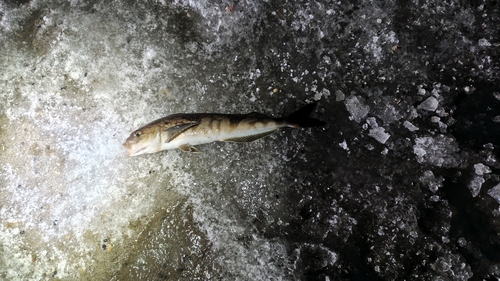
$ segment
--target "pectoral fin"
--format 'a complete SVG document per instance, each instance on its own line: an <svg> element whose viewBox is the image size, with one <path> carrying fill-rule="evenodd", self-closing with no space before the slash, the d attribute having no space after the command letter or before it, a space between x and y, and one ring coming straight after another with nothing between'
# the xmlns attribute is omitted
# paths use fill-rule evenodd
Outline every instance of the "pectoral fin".
<svg viewBox="0 0 500 281"><path fill-rule="evenodd" d="M195 121L191 121L191 122L181 124L173 126L165 130L167 133L168 138L166 141L167 143L171 141L188 129L193 127L199 125L199 122Z"/></svg>
<svg viewBox="0 0 500 281"><path fill-rule="evenodd" d="M271 134L277 131L279 129L274 129L276 130L273 130L261 133L250 135L240 136L222 140L222 141L227 142L250 142L261 138Z"/></svg>
<svg viewBox="0 0 500 281"><path fill-rule="evenodd" d="M200 151L193 146L192 146L188 144L184 144L180 146L179 145L179 149L183 151L184 152L190 152L197 153L201 153Z"/></svg>

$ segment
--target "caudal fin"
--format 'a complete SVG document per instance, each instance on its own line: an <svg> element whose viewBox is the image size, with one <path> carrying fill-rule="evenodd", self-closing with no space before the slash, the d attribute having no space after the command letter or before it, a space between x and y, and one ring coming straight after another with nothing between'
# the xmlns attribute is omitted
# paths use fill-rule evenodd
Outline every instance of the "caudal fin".
<svg viewBox="0 0 500 281"><path fill-rule="evenodd" d="M317 105L317 103L311 103L302 107L296 111L285 118L285 122L287 122L290 127L301 128L305 127L309 127L324 126L326 123L322 121L317 119L311 118L309 116Z"/></svg>

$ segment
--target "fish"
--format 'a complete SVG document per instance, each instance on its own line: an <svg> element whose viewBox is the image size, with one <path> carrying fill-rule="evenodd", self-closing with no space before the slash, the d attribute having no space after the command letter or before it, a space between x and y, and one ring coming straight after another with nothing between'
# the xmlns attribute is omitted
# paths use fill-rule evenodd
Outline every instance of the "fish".
<svg viewBox="0 0 500 281"><path fill-rule="evenodd" d="M170 115L156 120L132 132L123 144L127 151L127 156L130 157L173 149L179 149L185 152L199 153L200 151L194 146L218 141L227 142L250 142L265 137L285 127L296 128L302 128L322 126L326 125L324 121L309 117L317 103L311 103L302 107L288 116L281 118L276 118L260 113L254 112L246 114L197 113L182 113Z"/></svg>

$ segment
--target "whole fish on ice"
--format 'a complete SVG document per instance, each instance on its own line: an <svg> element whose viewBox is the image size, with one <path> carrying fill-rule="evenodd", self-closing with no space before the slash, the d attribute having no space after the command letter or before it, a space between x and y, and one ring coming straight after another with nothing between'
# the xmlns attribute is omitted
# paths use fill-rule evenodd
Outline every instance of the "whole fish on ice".
<svg viewBox="0 0 500 281"><path fill-rule="evenodd" d="M232 142L249 142L271 134L284 127L299 128L321 126L326 124L325 122L309 117L317 103L312 103L304 106L295 112L284 118L274 118L260 113L238 114L201 113L181 114L173 114L154 121L134 131L127 139L123 146L127 148L129 157L171 149L178 148L186 152L200 152L193 146L217 141Z"/></svg>

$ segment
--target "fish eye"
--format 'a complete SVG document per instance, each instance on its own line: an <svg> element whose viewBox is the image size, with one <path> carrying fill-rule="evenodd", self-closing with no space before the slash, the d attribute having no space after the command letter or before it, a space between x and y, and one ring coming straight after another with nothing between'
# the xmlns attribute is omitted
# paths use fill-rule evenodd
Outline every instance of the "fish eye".
<svg viewBox="0 0 500 281"><path fill-rule="evenodd" d="M135 134L136 137L140 137L141 136L141 132L139 131L138 130Z"/></svg>

